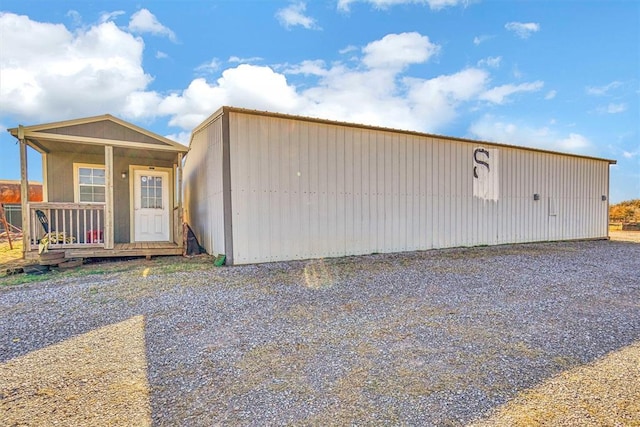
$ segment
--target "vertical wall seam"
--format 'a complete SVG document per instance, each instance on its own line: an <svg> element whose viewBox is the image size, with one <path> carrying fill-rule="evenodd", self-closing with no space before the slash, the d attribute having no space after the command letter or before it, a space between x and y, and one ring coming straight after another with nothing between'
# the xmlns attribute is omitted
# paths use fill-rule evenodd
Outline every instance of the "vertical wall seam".
<svg viewBox="0 0 640 427"><path fill-rule="evenodd" d="M223 212L224 234L224 240L227 264L233 265L234 261L233 238L233 222L232 218L233 214L232 203L231 171L230 146L230 119L228 110L223 109L222 114L222 159L223 201Z"/></svg>

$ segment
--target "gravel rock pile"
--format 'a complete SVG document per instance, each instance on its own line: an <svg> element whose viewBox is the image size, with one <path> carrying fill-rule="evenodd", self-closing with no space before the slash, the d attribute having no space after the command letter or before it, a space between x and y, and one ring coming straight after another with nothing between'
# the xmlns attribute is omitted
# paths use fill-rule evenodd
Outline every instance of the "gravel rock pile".
<svg viewBox="0 0 640 427"><path fill-rule="evenodd" d="M640 244L619 242L587 241L456 249L217 268L207 256L187 261L177 258L121 263L126 267L94 272L86 265L82 274L64 274L41 283L0 288L0 363L80 334L143 315L152 421L158 425L344 425L357 424L462 425L478 419L522 392L557 374L591 362L611 352L636 343L640 338Z"/></svg>

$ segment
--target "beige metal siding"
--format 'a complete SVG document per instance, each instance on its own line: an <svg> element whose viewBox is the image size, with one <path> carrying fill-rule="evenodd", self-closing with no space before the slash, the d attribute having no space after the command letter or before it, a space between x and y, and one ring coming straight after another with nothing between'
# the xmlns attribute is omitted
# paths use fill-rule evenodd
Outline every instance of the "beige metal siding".
<svg viewBox="0 0 640 427"><path fill-rule="evenodd" d="M218 117L206 126L199 130L192 136L191 147L189 153L186 158L183 172L185 220L193 230L199 242L210 254L225 254L223 190L223 158L222 117Z"/></svg>
<svg viewBox="0 0 640 427"><path fill-rule="evenodd" d="M558 157L554 160L555 166L549 173L549 195L554 201L557 215L550 217L550 240L591 238L607 236L607 202L602 200L602 196L608 196L608 165L604 162L600 162L593 160L564 157Z"/></svg>
<svg viewBox="0 0 640 427"><path fill-rule="evenodd" d="M567 239L606 237L606 203L601 200L602 195L608 195L608 162L523 149L382 130L229 111L229 130L234 259L237 264L269 261L405 251L435 248ZM495 162L485 199L474 195L474 151L478 147L493 153L487 162ZM217 147L217 157L200 168L204 187L204 175L219 170L221 147ZM200 135L196 135L188 159L202 159ZM221 197L220 176L208 184ZM557 215L549 215L552 203ZM540 200L535 201L533 194L539 194Z"/></svg>

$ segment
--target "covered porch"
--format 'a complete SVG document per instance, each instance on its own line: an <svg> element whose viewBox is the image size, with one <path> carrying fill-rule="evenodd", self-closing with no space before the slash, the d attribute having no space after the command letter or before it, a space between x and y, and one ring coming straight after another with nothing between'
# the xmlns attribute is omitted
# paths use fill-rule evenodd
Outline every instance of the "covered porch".
<svg viewBox="0 0 640 427"><path fill-rule="evenodd" d="M66 258L115 257L169 255L183 254L182 209L182 159L187 150L184 146L109 115L26 127L21 126L8 130L19 140L21 163L21 193L24 258L36 259L42 251L64 252ZM31 147L42 156L43 202L30 202L26 193L28 182L27 147Z"/></svg>
<svg viewBox="0 0 640 427"><path fill-rule="evenodd" d="M34 231L30 233L29 242L29 248L25 252L25 259L37 259L39 255L40 241L48 241L48 250L65 251L65 258L117 257L140 256L179 255L183 254L183 247L176 242L148 242L114 243L112 248L106 248L104 237L104 205L79 204L67 203L29 203L29 228ZM38 212L42 213L47 220L44 225L41 221ZM177 224L179 219L175 218Z"/></svg>

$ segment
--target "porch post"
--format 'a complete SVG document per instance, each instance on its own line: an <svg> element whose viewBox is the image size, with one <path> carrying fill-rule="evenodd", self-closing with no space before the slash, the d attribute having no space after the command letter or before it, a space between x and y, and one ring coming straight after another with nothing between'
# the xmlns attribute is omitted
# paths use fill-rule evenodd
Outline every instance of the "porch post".
<svg viewBox="0 0 640 427"><path fill-rule="evenodd" d="M104 228L105 226L104 235L104 245L105 249L114 249L114 215L113 174L113 146L105 145L105 209Z"/></svg>
<svg viewBox="0 0 640 427"><path fill-rule="evenodd" d="M42 186L43 202L49 202L48 195L48 156L46 152L41 154L42 166L42 177L43 175Z"/></svg>
<svg viewBox="0 0 640 427"><path fill-rule="evenodd" d="M182 153L178 153L177 178L177 186L178 186L177 190L178 192L177 197L178 207L182 209L182 171L183 155Z"/></svg>
<svg viewBox="0 0 640 427"><path fill-rule="evenodd" d="M21 210L22 220L23 242L23 259L26 252L30 250L30 214L28 210L28 197L29 191L28 182L27 149L26 141L24 137L24 130L22 125L19 125L18 130L18 137L20 150L21 180Z"/></svg>
<svg viewBox="0 0 640 427"><path fill-rule="evenodd" d="M180 247L184 245L184 220L183 215L182 188L183 170L182 172L183 154L178 152L178 162L176 171L177 175L177 205L178 213L177 217L179 224L174 224L174 230L177 230L178 235L174 239Z"/></svg>

